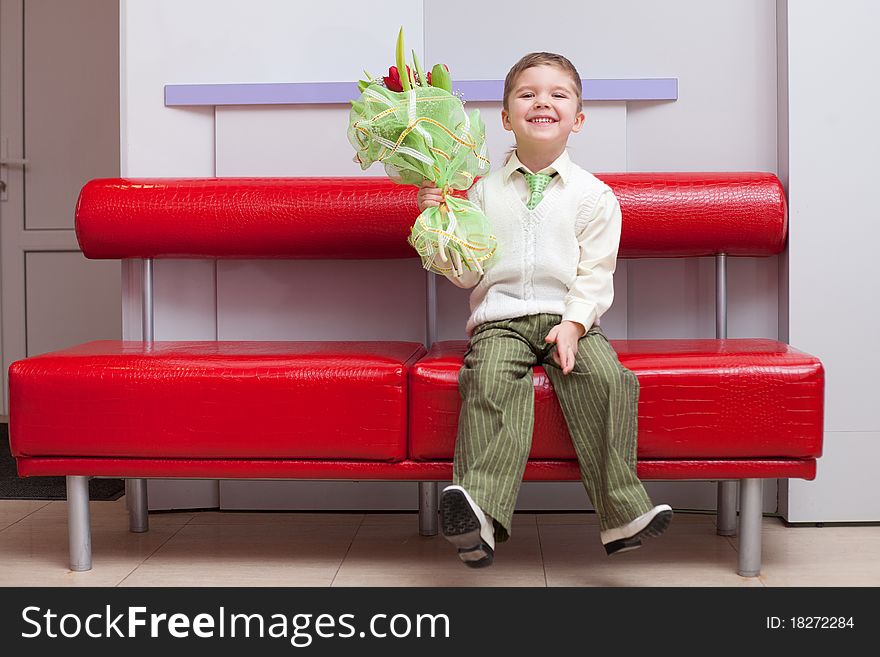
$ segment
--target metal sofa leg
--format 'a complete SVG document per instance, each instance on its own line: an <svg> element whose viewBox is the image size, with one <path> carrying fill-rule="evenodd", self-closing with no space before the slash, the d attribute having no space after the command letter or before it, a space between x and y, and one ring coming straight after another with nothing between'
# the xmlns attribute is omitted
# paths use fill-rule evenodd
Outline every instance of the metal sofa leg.
<svg viewBox="0 0 880 657"><path fill-rule="evenodd" d="M126 479L126 493L131 496L128 502L128 506L130 526L130 532L139 533L147 532L149 528L148 505L147 484L147 480L142 478Z"/></svg>
<svg viewBox="0 0 880 657"><path fill-rule="evenodd" d="M433 536L438 534L438 486L437 482L419 482L419 533L423 536Z"/></svg>
<svg viewBox="0 0 880 657"><path fill-rule="evenodd" d="M740 508L738 550L738 575L745 577L755 577L760 574L761 564L761 539L763 495L762 491L763 479L750 478L741 480L740 485Z"/></svg>
<svg viewBox="0 0 880 657"><path fill-rule="evenodd" d="M737 497L738 493L737 486L738 481L718 481L716 528L717 534L723 536L734 536L736 533L737 517L736 511L737 507Z"/></svg>
<svg viewBox="0 0 880 657"><path fill-rule="evenodd" d="M66 476L66 482L68 517L70 566L71 571L87 571L92 569L89 500L88 476Z"/></svg>

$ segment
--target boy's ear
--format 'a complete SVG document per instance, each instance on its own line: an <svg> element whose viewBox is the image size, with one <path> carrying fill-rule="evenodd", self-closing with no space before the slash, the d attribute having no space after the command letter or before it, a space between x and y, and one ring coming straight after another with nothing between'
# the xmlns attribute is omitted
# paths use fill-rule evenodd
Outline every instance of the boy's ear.
<svg viewBox="0 0 880 657"><path fill-rule="evenodd" d="M502 123L505 130L512 131L512 125L509 119L509 114L507 110L502 109L501 113Z"/></svg>
<svg viewBox="0 0 880 657"><path fill-rule="evenodd" d="M579 132L583 127L585 123L586 118L585 114L581 110L576 116L574 124L572 128L572 132L575 133Z"/></svg>

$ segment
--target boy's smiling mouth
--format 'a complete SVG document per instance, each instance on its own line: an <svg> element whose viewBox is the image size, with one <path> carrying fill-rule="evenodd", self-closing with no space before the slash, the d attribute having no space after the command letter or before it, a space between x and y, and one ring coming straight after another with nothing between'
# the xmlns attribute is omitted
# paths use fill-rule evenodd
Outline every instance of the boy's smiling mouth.
<svg viewBox="0 0 880 657"><path fill-rule="evenodd" d="M545 116L537 116L539 117L534 117L528 120L529 123L536 124L552 124L558 121L551 117Z"/></svg>

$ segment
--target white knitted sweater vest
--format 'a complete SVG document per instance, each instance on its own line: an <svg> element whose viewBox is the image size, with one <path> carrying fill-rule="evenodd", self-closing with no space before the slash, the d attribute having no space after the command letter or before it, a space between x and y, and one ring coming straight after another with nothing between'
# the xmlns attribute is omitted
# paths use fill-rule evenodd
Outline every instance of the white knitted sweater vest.
<svg viewBox="0 0 880 657"><path fill-rule="evenodd" d="M532 211L528 209L512 184L504 184L501 170L494 171L475 184L468 196L481 207L493 226L498 246L493 262L472 292L470 298L470 315L466 328L468 335L481 323L542 313L564 314L564 299L577 273L580 251L577 235L583 230L601 194L609 189L607 185L582 168L572 165L568 181L559 180L546 191L542 200Z"/></svg>

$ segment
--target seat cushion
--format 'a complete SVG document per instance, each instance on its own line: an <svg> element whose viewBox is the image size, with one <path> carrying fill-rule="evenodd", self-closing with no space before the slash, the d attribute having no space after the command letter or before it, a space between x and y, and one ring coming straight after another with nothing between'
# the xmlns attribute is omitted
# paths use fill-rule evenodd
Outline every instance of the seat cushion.
<svg viewBox="0 0 880 657"><path fill-rule="evenodd" d="M764 339L698 339L694 340L611 340L622 364L636 374L640 382L638 455L640 459L698 459L815 458L822 454L824 374L820 360L780 342ZM438 342L410 371L410 457L417 460L448 459L453 458L460 403L457 380L467 343L463 341ZM535 405L535 425L530 459L576 459L560 406L542 366L534 368Z"/></svg>
<svg viewBox="0 0 880 657"><path fill-rule="evenodd" d="M10 441L14 456L50 456L156 458L258 458L400 460L406 456L407 369L426 351L421 344L406 342L156 342L98 341L12 363L10 370Z"/></svg>

